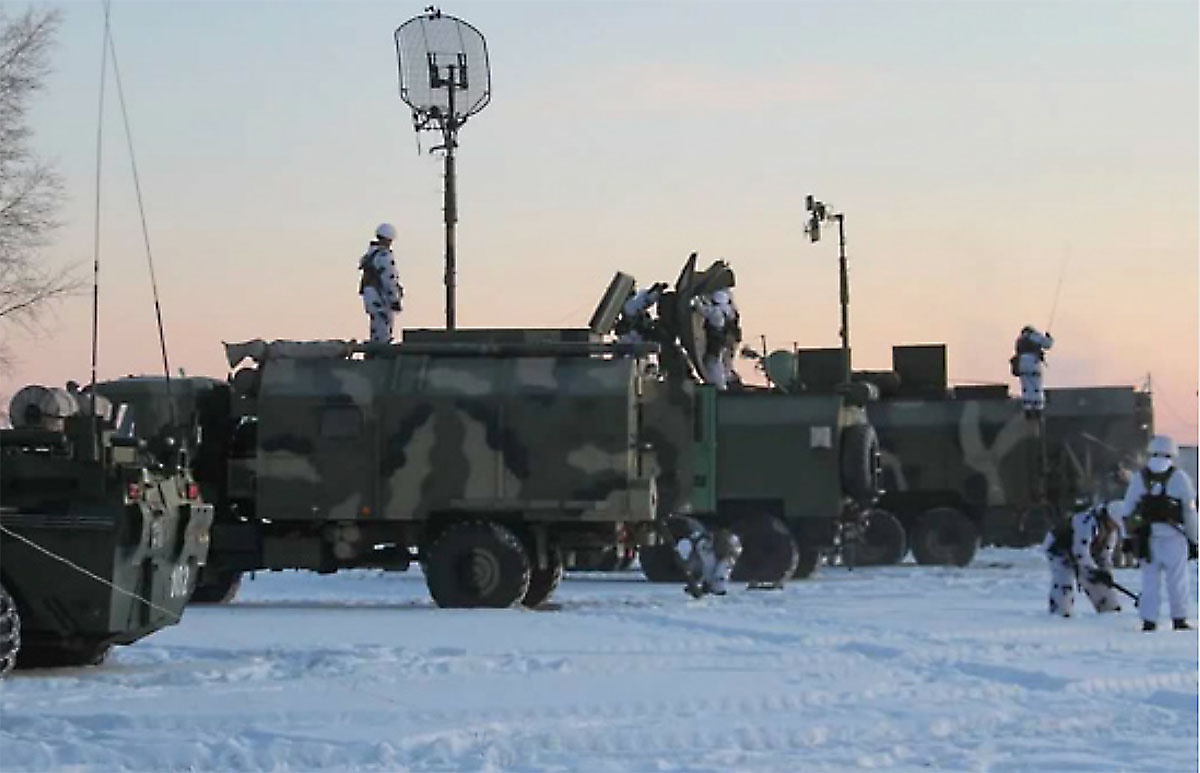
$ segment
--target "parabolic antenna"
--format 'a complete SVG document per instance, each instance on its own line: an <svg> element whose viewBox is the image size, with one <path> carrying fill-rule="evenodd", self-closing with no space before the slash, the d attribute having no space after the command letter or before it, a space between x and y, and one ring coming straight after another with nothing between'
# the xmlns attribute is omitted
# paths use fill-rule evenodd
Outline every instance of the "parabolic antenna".
<svg viewBox="0 0 1200 773"><path fill-rule="evenodd" d="M444 210L446 233L446 328L455 329L456 256L455 252L456 196L455 155L458 128L470 117L488 105L491 94L490 72L485 39L476 28L431 6L424 14L409 20L396 29L394 35L398 61L401 99L412 109L414 130L439 131L443 142L430 150L444 152Z"/></svg>

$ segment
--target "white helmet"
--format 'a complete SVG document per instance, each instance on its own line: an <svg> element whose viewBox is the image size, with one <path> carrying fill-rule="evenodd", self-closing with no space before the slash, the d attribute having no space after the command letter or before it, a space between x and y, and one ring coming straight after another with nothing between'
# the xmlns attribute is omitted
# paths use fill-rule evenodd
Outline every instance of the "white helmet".
<svg viewBox="0 0 1200 773"><path fill-rule="evenodd" d="M1159 456L1174 459L1178 453L1177 445L1171 437L1164 435L1156 435L1150 440L1147 451L1150 456Z"/></svg>
<svg viewBox="0 0 1200 773"><path fill-rule="evenodd" d="M391 223L382 223L375 229L375 234L378 238L382 238L391 241L396 238L396 229Z"/></svg>
<svg viewBox="0 0 1200 773"><path fill-rule="evenodd" d="M728 305L731 299L731 296L728 290L724 289L719 289L712 293L711 298L714 303L718 305Z"/></svg>

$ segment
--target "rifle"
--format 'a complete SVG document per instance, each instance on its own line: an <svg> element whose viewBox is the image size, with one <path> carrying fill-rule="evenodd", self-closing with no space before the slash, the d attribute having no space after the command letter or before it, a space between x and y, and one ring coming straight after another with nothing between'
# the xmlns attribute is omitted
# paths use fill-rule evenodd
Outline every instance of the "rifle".
<svg viewBox="0 0 1200 773"><path fill-rule="evenodd" d="M1136 608L1140 602L1140 595L1134 593L1114 579L1109 571L1105 570L1093 570L1089 577L1092 581L1099 582L1122 593L1133 600Z"/></svg>

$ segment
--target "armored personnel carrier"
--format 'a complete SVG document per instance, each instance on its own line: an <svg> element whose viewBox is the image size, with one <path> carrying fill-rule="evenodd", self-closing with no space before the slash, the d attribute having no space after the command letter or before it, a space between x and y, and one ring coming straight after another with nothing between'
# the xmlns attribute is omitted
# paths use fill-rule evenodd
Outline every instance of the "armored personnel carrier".
<svg viewBox="0 0 1200 773"><path fill-rule="evenodd" d="M114 405L100 395L29 385L15 394L9 410L13 428L0 430L0 672L16 667L87 665L101 663L113 645L130 644L180 619L206 557L213 509L201 500L182 445L173 434L142 435L124 405Z"/></svg>
<svg viewBox="0 0 1200 773"><path fill-rule="evenodd" d="M1047 389L1047 406L1041 422L1025 418L1018 398L1010 397L1006 385L948 386L945 345L939 344L893 347L893 371L861 372L854 376L879 388L880 399L868 404L868 414L880 437L885 492L877 505L900 519L917 563L965 565L971 561L979 543L1021 547L1041 541L1049 527L1083 500L1096 501L1120 496L1124 489L1124 471L1137 468L1137 457L1154 430L1151 395L1128 386ZM895 539L895 534L875 533L875 546Z"/></svg>

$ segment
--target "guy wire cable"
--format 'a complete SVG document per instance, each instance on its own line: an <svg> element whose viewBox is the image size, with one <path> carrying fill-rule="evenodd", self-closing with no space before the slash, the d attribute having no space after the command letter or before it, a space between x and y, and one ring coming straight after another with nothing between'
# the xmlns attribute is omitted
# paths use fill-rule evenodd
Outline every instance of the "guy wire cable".
<svg viewBox="0 0 1200 773"><path fill-rule="evenodd" d="M105 32L107 48L111 55L125 132L140 219L141 227L151 282L155 314L170 414L171 426L174 427L177 419L175 402L172 392L170 372L159 296L139 177L137 168L131 131L115 45L107 19L109 0L105 0L106 12L106 21Z"/></svg>

